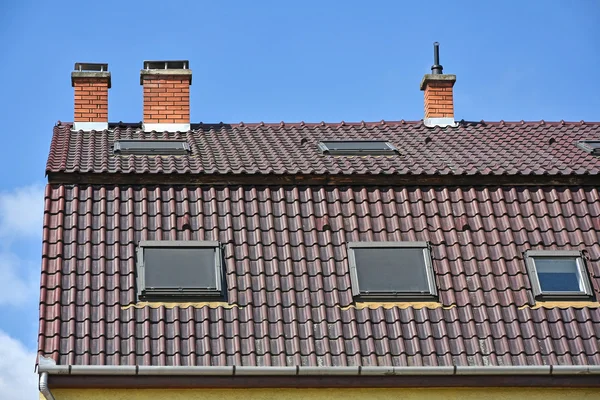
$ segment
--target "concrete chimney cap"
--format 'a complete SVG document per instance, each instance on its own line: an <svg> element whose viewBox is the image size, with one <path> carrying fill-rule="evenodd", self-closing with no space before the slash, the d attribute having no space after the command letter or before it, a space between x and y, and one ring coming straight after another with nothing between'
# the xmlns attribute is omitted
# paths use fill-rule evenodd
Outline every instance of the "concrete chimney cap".
<svg viewBox="0 0 600 400"><path fill-rule="evenodd" d="M190 86L192 83L192 72L189 68L189 60L167 60L149 61L147 60L142 63L144 67L140 72L140 84L143 85L144 76L154 75L153 76L159 75L170 76L188 76Z"/></svg>
<svg viewBox="0 0 600 400"><path fill-rule="evenodd" d="M425 90L426 85L431 82L448 82L452 84L453 86L456 81L456 75L452 74L425 74L421 81L420 86L420 90Z"/></svg>
<svg viewBox="0 0 600 400"><path fill-rule="evenodd" d="M108 82L108 88L111 88L111 74L108 70L108 63L86 63L78 62L74 64L74 70L71 74L71 82L74 87L74 80L78 78L95 79L106 79Z"/></svg>

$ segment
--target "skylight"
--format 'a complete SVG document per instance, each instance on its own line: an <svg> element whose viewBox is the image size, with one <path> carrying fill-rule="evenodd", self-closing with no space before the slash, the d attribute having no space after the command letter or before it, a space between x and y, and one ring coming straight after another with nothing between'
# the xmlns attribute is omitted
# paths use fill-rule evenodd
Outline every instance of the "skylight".
<svg viewBox="0 0 600 400"><path fill-rule="evenodd" d="M139 244L137 257L138 269L138 294L142 299L183 298L213 298L222 296L221 284L222 276L221 250L218 242L210 241L143 241Z"/></svg>
<svg viewBox="0 0 600 400"><path fill-rule="evenodd" d="M186 140L147 140L127 139L115 140L113 151L116 155L127 155L131 154L138 155L182 155L190 152L190 147Z"/></svg>
<svg viewBox="0 0 600 400"><path fill-rule="evenodd" d="M324 154L339 155L379 155L394 154L398 151L392 144L386 141L368 140L327 140L319 142L318 146Z"/></svg>
<svg viewBox="0 0 600 400"><path fill-rule="evenodd" d="M592 293L588 275L581 253L578 251L527 251L525 257L526 263L535 296L547 299L557 298L590 297Z"/></svg>
<svg viewBox="0 0 600 400"><path fill-rule="evenodd" d="M577 143L577 146L582 149L592 154L593 155L600 155L600 140L582 140Z"/></svg>
<svg viewBox="0 0 600 400"><path fill-rule="evenodd" d="M390 299L433 299L437 293L429 249L426 242L353 242L348 245L353 295L363 298Z"/></svg>

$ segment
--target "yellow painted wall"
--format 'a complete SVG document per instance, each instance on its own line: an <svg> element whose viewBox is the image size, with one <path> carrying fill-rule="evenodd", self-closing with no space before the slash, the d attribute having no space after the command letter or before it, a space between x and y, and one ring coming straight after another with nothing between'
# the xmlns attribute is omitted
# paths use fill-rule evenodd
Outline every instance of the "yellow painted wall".
<svg viewBox="0 0 600 400"><path fill-rule="evenodd" d="M396 389L182 389L172 390L136 389L88 389L84 390L66 389L56 389L52 391L57 400L140 400L153 399L176 400L318 400L430 400L502 400L515 399L538 400L577 400L600 399L600 389L506 388L417 388L401 389ZM39 399L44 400L42 395Z"/></svg>

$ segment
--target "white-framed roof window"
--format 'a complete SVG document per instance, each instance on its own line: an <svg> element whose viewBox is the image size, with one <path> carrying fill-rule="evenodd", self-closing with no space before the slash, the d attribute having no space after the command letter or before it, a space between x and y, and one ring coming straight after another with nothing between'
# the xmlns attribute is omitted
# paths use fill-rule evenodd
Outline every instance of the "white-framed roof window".
<svg viewBox="0 0 600 400"><path fill-rule="evenodd" d="M532 289L536 298L545 299L555 299L588 298L593 295L590 281L584 259L580 251L534 250L530 250L525 253L525 260L531 283Z"/></svg>

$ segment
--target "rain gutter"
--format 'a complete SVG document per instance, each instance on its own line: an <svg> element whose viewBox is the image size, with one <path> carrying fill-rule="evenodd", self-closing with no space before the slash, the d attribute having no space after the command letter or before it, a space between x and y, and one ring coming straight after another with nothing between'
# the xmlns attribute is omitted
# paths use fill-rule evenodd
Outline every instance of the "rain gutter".
<svg viewBox="0 0 600 400"><path fill-rule="evenodd" d="M442 366L398 367L361 366L353 367L305 367L301 366L291 367L268 367L234 366L221 367L205 366L109 366L71 365L39 366L40 374L63 375L126 375L149 376L168 375L193 376L378 376L415 375L551 375L600 375L600 366L581 366L577 365L559 366L487 366L483 367L473 366Z"/></svg>
<svg viewBox="0 0 600 400"><path fill-rule="evenodd" d="M40 375L40 390L47 400L54 400L48 385L49 376L87 376L91 378L95 376L115 376L157 377L161 376L184 377L219 377L219 379L235 377L301 377L328 378L362 376L366 379L387 379L384 377L407 377L442 376L470 377L476 379L477 376L519 376L526 377L543 376L555 378L573 376L600 376L600 365L587 365L507 366L429 366L411 367L407 366L397 367L370 366L338 367L331 366L321 367L296 366L286 367L238 366L132 366L58 365L52 360L41 358L37 369Z"/></svg>

